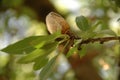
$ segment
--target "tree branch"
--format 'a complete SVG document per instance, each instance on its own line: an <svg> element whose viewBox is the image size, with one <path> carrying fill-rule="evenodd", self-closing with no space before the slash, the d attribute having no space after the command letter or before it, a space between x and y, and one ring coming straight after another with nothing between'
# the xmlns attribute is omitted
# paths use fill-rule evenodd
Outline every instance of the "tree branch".
<svg viewBox="0 0 120 80"><path fill-rule="evenodd" d="M90 39L92 38L90 38L86 40L82 40L79 44L79 49L78 47L79 51L81 49L81 45L84 44L92 43L96 42L100 42L100 44L104 44L102 43L113 40L120 40L120 36L118 37L109 37L97 38ZM77 37L77 39L78 39L78 38ZM79 39L80 39L80 38L79 37Z"/></svg>

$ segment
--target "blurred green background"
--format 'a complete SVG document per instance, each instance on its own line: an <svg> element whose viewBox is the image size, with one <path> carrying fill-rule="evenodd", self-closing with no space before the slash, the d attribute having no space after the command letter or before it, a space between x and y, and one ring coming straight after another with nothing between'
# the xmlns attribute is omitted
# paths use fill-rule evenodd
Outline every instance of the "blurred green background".
<svg viewBox="0 0 120 80"><path fill-rule="evenodd" d="M95 22L100 21L102 22L99 26L98 30L110 28L112 30L119 36L120 36L120 7L119 9L120 4L119 0L0 0L0 49L4 48L5 47L10 44L20 40L26 37L36 35L47 35L49 34L46 28L45 19L46 15L50 12L53 11L58 13L64 17L71 27L73 31L77 32L78 30L75 23L75 17L78 16L82 15L88 18L88 19L91 24ZM120 52L120 46L118 41L111 41L109 42L108 42L103 45L97 44L92 44L94 45L89 44L87 53L88 51L92 49L93 49L101 54L96 56L91 59L90 60L95 67L97 71L102 79L100 80L119 80L120 78L120 64L119 60ZM27 64L20 64L16 63L16 62L20 55L12 55L2 52L0 52L0 80L39 80L38 78L40 70L39 71L35 71L31 68L33 68L33 63ZM61 55L60 59L58 59L58 62L54 71L52 75L46 80L76 80L74 70L72 70L70 65L64 55ZM87 74L91 74L93 73L89 73ZM85 79L81 79L79 80L83 80Z"/></svg>

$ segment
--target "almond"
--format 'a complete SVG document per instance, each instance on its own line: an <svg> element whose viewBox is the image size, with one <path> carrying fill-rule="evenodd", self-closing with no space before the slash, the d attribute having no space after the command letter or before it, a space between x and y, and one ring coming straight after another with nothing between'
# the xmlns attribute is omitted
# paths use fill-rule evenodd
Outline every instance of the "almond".
<svg viewBox="0 0 120 80"><path fill-rule="evenodd" d="M68 32L70 28L68 24L62 16L54 12L50 12L46 17L46 23L48 31L52 34L55 32L58 32L56 31L60 30L62 34L66 34L67 32L67 30Z"/></svg>

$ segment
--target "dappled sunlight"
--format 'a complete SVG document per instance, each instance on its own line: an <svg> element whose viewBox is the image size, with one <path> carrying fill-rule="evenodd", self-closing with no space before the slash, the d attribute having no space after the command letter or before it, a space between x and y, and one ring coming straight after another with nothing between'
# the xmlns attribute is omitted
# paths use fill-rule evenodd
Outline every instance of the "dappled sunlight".
<svg viewBox="0 0 120 80"><path fill-rule="evenodd" d="M29 17L24 15L22 15L18 17L16 16L17 14L14 10L10 9L9 9L5 12L0 13L0 26L2 31L1 35L2 35L4 36L0 36L0 44L3 44L3 46L0 45L1 47L0 48L2 48L7 45L14 42L18 41L18 39L22 38L27 35L25 35L25 34L30 25L29 26L30 21Z"/></svg>
<svg viewBox="0 0 120 80"><path fill-rule="evenodd" d="M108 13L107 13L110 18L109 25L112 30L118 35L120 35L120 20L119 22L120 14L118 13L116 13L112 10L108 10Z"/></svg>
<svg viewBox="0 0 120 80"><path fill-rule="evenodd" d="M81 6L79 2L79 0L69 0L69 2L66 0L49 0L53 2L53 3L56 7L56 9L59 9L57 10L63 12L63 13L68 11L68 10L72 12L73 12L77 11L80 7ZM73 7L73 5L74 5L74 6Z"/></svg>
<svg viewBox="0 0 120 80"><path fill-rule="evenodd" d="M110 69L109 64L107 64L102 58L101 60L100 58L99 63L103 68L105 70L109 70Z"/></svg>
<svg viewBox="0 0 120 80"><path fill-rule="evenodd" d="M110 27L119 37L120 33L120 22L116 20L120 17L119 16L116 18L111 20L110 23Z"/></svg>
<svg viewBox="0 0 120 80"><path fill-rule="evenodd" d="M32 22L31 20L31 24L30 27L27 31L26 34L29 35L47 35L48 33L46 27L46 25L44 23L33 20Z"/></svg>

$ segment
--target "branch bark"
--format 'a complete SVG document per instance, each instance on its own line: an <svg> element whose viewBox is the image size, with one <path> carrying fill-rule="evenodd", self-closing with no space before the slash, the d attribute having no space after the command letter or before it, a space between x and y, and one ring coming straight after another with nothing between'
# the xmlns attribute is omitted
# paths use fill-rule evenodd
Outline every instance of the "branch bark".
<svg viewBox="0 0 120 80"><path fill-rule="evenodd" d="M84 40L82 40L79 44L79 48L77 49L81 49L81 45L90 43L99 42L101 43L99 44L104 44L102 43L114 40L119 40L120 42L120 36L118 37L107 37L99 38L95 38L91 39L91 38ZM81 38L76 38L79 39Z"/></svg>

